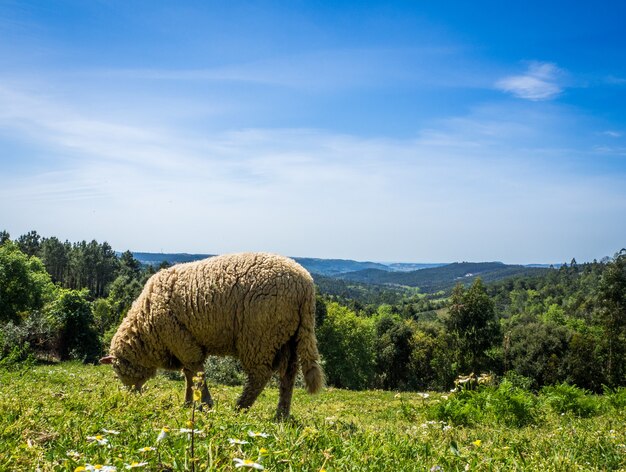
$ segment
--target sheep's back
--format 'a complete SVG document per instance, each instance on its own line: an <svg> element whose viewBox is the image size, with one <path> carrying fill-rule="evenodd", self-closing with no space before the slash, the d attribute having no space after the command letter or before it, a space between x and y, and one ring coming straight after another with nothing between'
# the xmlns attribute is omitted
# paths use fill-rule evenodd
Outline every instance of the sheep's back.
<svg viewBox="0 0 626 472"><path fill-rule="evenodd" d="M313 296L313 282L307 271L289 258L261 253L248 253L221 256L172 267L163 278L163 283L172 284L170 306L174 317L187 328L197 341L206 349L208 354L237 354L244 365L271 361L274 352L288 340L297 330L300 317L299 311L305 299Z"/></svg>

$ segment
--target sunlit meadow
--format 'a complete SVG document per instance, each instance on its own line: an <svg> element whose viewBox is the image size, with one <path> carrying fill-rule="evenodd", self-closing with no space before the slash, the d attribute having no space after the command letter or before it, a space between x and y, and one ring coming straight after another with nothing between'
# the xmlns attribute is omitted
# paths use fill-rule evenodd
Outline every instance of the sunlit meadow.
<svg viewBox="0 0 626 472"><path fill-rule="evenodd" d="M382 391L353 392L331 389L312 397L301 390L295 392L291 421L279 422L272 420L278 395L275 388L267 388L249 412L239 413L233 409L240 388L210 385L216 407L208 411L183 406L184 383L161 375L148 383L146 391L140 395L125 392L107 367L64 363L0 372L0 470L80 471L95 470L173 470L300 470L307 471L358 470L369 471L394 470L439 471L474 470L626 470L626 415L620 401L611 403L608 397L589 397L593 413L582 419L573 412L552 407L545 401L538 401L529 425L516 427L493 418L468 426L442 420L439 405L448 404L455 395L386 392Z"/></svg>

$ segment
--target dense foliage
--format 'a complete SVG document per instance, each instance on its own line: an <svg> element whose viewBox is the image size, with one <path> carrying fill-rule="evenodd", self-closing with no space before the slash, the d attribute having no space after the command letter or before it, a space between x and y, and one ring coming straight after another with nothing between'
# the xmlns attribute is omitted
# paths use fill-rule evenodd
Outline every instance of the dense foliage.
<svg viewBox="0 0 626 472"><path fill-rule="evenodd" d="M606 386L612 387L626 385L626 251L622 250L611 259L585 264L577 264L575 260L556 269L517 277L486 285L478 277L468 289L459 284L448 294L406 295L391 306L369 306L344 300L344 304L350 306L349 316L372 321L362 325L361 329L370 331L374 338L374 371L370 377L369 387L401 389L448 389L457 376L473 372L514 373L524 379L529 387L534 388L566 382L598 392ZM334 353L342 366L333 365L332 369L341 371L352 369L354 353L342 357ZM351 330L335 334L335 339L350 336ZM381 310L391 313L392 317L381 317ZM341 330L343 326L335 322L332 329Z"/></svg>
<svg viewBox="0 0 626 472"><path fill-rule="evenodd" d="M2 231L0 240L0 364L7 365L37 357L46 359L95 361L102 352L104 343L121 320L153 269L149 267L143 268L130 252L118 256L106 242L101 244L96 241L75 243L61 242L56 238L41 238L34 230L12 241L7 233Z"/></svg>
<svg viewBox="0 0 626 472"><path fill-rule="evenodd" d="M626 249L608 260L578 265L575 260L556 269L520 272L517 276L489 284L473 276L471 286L458 284L452 291L424 293L412 287L376 285L316 276L319 293L316 317L318 340L329 385L349 389L448 390L459 375L486 372L509 378L514 375L518 382L536 390L548 385L572 384L595 392L626 385ZM130 252L116 254L106 242L61 243L57 238L42 238L33 231L12 241L6 232L0 233L0 364L5 365L34 358L95 360L106 348L115 330L155 267L141 264ZM242 378L235 363L212 360L220 376L234 383ZM468 270L460 264L436 270ZM497 270L491 263L479 268Z"/></svg>

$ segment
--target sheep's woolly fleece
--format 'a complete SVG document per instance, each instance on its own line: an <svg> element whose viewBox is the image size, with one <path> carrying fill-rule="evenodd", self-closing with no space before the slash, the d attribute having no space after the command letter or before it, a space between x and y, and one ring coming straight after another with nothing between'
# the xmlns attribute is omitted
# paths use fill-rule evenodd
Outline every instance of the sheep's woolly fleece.
<svg viewBox="0 0 626 472"><path fill-rule="evenodd" d="M200 261L177 265L159 272L150 278L112 339L110 354L115 359L114 367L120 378L127 385L139 385L155 374L157 368L170 369L183 369L194 373L201 368L207 355L231 355L239 358L244 369L249 377L269 377L274 369L285 369L290 343L294 347L293 358L298 356L308 391L314 393L321 389L323 381L314 329L315 317L315 297L313 280L305 269L289 258L265 253L244 253L213 257Z"/></svg>

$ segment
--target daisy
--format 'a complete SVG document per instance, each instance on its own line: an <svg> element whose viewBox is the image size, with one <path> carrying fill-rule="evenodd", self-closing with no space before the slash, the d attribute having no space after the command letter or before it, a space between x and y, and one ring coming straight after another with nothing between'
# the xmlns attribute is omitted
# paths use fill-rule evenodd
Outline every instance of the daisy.
<svg viewBox="0 0 626 472"><path fill-rule="evenodd" d="M98 464L95 465L87 464L83 467L79 467L75 469L75 472L85 471L114 472L117 470L115 466L111 466Z"/></svg>
<svg viewBox="0 0 626 472"><path fill-rule="evenodd" d="M228 442L232 445L236 444L239 445L248 444L248 441L236 439L230 438L229 437Z"/></svg>
<svg viewBox="0 0 626 472"><path fill-rule="evenodd" d="M120 433L119 431L104 429L102 429L102 432L108 434L119 435Z"/></svg>
<svg viewBox="0 0 626 472"><path fill-rule="evenodd" d="M108 440L108 439L101 435L97 435L95 436L87 436L87 441L92 442L96 442L100 445L107 445L109 441Z"/></svg>
<svg viewBox="0 0 626 472"><path fill-rule="evenodd" d="M157 438L157 442L159 442L166 438L170 430L168 427L163 427Z"/></svg>
<svg viewBox="0 0 626 472"><path fill-rule="evenodd" d="M144 467L149 464L147 463L149 462L140 462L142 463L137 462L133 462L133 463L125 465L125 469L131 469Z"/></svg>
<svg viewBox="0 0 626 472"><path fill-rule="evenodd" d="M197 434L202 433L202 430L185 428L180 428L179 432L182 433Z"/></svg>
<svg viewBox="0 0 626 472"><path fill-rule="evenodd" d="M248 431L248 436L251 437L261 437L266 438L270 435L269 434L261 432L258 432Z"/></svg>
<svg viewBox="0 0 626 472"><path fill-rule="evenodd" d="M253 468L259 470L264 470L264 467L260 464L251 460L235 458L234 460L235 464L235 467L238 468L244 467Z"/></svg>
<svg viewBox="0 0 626 472"><path fill-rule="evenodd" d="M146 452L155 451L156 449L156 448L151 446L147 446L139 449L138 452Z"/></svg>

